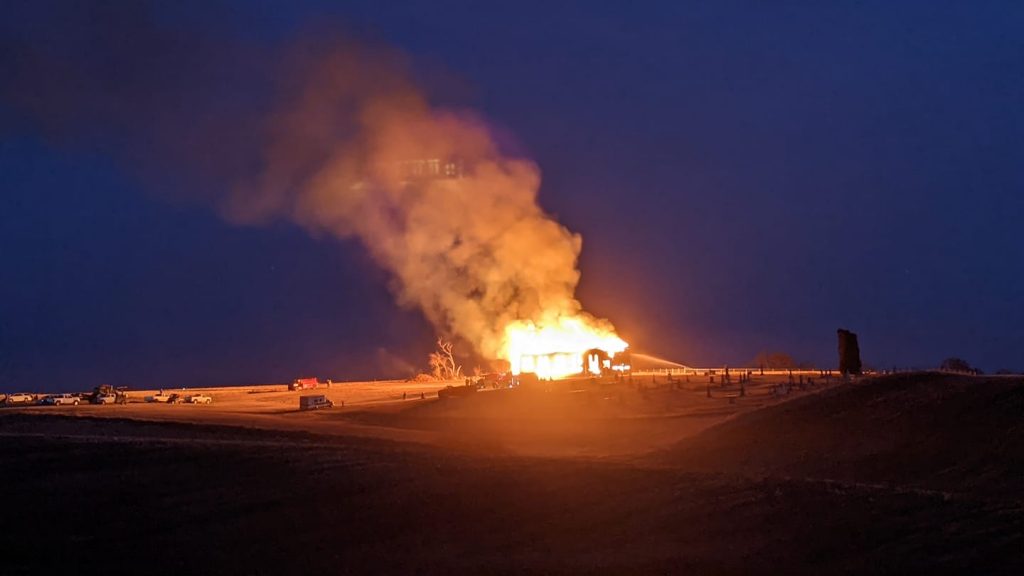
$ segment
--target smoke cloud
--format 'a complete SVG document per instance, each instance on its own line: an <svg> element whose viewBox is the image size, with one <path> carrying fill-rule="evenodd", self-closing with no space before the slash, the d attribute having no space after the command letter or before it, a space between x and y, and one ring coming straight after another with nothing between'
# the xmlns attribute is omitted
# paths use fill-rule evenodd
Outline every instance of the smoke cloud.
<svg viewBox="0 0 1024 576"><path fill-rule="evenodd" d="M582 240L545 213L536 202L541 173L532 161L503 155L482 120L474 114L431 107L396 60L349 44L313 60L302 76L303 80L270 121L270 138L263 151L262 167L255 178L236 187L226 205L230 219L250 223L283 216L314 232L357 238L394 278L393 288L401 304L418 307L441 332L467 341L484 357L497 358L502 348L505 327L516 320L544 321L581 312L574 293L579 277L576 263Z"/></svg>
<svg viewBox="0 0 1024 576"><path fill-rule="evenodd" d="M99 122L124 128L116 140L128 159L148 148L167 163L163 171L216 177L194 179L216 189L215 202L231 222L253 225L284 218L315 234L358 240L393 279L391 287L401 305L419 308L440 333L469 343L483 358L500 358L506 326L516 321L555 323L560 317L581 315L586 322L610 329L608 324L583 313L574 295L579 277L577 262L582 240L544 212L537 201L541 172L532 161L503 153L482 117L468 111L433 106L414 82L404 57L393 50L354 41L304 42L260 69L268 78L248 79L240 84L265 88L274 95L241 112L230 107L231 92L219 80L207 99L201 96L222 67L229 78L254 67L244 62L245 50L217 50L224 62L219 64L198 54L187 58L180 53L193 43L178 40L153 46L152 40L139 41L151 52L169 45L177 50L174 61L195 64L175 66L170 80L164 70L135 66L137 73L122 81L114 74L82 74L83 65L69 65L66 55L50 55L51 67L33 53L31 69L10 101L32 103L27 109L44 119L103 110ZM136 22L113 43L116 52L93 59L97 62L122 62L146 52L130 38L152 39L146 27ZM33 78L46 78L48 69L76 69L74 78L105 79L92 93L78 85L66 95L60 86L34 84ZM104 93L128 99L124 106L105 103ZM198 104L185 106L177 96ZM196 42L209 51L210 42Z"/></svg>

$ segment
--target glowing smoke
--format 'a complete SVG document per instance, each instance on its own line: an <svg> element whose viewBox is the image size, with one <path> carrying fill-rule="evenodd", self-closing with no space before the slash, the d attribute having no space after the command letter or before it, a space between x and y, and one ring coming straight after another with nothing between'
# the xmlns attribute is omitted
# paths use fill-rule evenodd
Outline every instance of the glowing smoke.
<svg viewBox="0 0 1024 576"><path fill-rule="evenodd" d="M561 317L582 315L574 294L579 277L577 262L582 240L544 212L536 200L541 174L530 160L503 156L484 123L473 114L432 108L408 79L397 60L350 45L319 60L305 70L305 79L270 122L271 139L265 150L263 169L255 179L237 188L227 204L230 218L248 223L282 215L315 232L359 238L380 265L395 276L394 289L401 303L418 307L441 332L469 341L484 357L497 358L502 355L506 327L520 319L548 325ZM414 178L409 161L436 160L437 177ZM610 325L582 313L583 321L610 331ZM457 165L457 178L444 171Z"/></svg>

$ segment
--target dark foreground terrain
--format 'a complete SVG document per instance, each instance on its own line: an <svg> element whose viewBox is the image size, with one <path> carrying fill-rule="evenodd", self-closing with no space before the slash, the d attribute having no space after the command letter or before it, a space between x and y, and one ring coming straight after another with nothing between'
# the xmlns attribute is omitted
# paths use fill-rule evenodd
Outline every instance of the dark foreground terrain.
<svg viewBox="0 0 1024 576"><path fill-rule="evenodd" d="M881 378L847 385L752 412L707 430L670 449L623 459L544 459L470 453L412 444L225 427L9 413L0 414L1 574L594 573L1024 573L1024 384L1020 380L919 374Z"/></svg>

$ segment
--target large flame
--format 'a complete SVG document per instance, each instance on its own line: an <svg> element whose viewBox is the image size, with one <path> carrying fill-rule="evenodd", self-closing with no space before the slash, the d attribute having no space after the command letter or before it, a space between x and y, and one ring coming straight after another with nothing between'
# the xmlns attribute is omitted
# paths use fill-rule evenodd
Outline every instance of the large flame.
<svg viewBox="0 0 1024 576"><path fill-rule="evenodd" d="M629 345L616 334L610 324L585 315L559 316L551 321L538 323L526 320L516 320L505 328L505 357L510 363L512 373L532 372L543 378L558 378L587 372L600 373L600 366L585 366L584 354L597 348L611 356L625 350Z"/></svg>

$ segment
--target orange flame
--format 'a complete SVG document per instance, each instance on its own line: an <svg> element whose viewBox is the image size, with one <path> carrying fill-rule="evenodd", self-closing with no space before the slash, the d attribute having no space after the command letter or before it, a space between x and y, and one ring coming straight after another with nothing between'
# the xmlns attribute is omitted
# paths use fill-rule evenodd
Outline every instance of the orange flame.
<svg viewBox="0 0 1024 576"><path fill-rule="evenodd" d="M601 350L611 356L626 349L629 345L615 334L614 328L606 321L597 320L585 314L570 316L560 316L549 322L536 323L528 320L518 320L508 325L505 330L504 356L510 363L512 373L533 372L541 378L559 378L588 372L600 374L601 366L584 365L584 354L591 350Z"/></svg>

